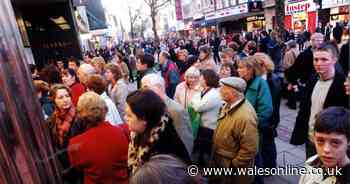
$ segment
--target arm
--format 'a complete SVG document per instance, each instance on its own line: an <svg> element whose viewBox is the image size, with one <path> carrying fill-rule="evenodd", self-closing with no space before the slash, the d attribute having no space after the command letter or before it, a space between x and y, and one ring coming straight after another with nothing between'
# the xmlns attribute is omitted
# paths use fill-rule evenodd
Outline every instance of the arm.
<svg viewBox="0 0 350 184"><path fill-rule="evenodd" d="M271 93L270 92L267 82L265 80L261 80L261 82L258 93L257 102L257 108L256 110L258 118L258 129L261 130L268 128L270 125L270 119L272 115L273 110Z"/></svg>
<svg viewBox="0 0 350 184"><path fill-rule="evenodd" d="M256 122L251 120L240 121L240 126L238 129L232 130L234 131L233 133L239 134L240 146L240 148L237 155L232 161L233 166L237 168L250 166L256 155L257 151L258 139L258 135L257 131Z"/></svg>
<svg viewBox="0 0 350 184"><path fill-rule="evenodd" d="M205 112L210 110L216 106L220 103L220 98L219 94L213 91L215 89L211 89L211 92L210 90L202 99L199 93L194 95L191 104L192 102L192 107L193 107L195 111L200 112Z"/></svg>

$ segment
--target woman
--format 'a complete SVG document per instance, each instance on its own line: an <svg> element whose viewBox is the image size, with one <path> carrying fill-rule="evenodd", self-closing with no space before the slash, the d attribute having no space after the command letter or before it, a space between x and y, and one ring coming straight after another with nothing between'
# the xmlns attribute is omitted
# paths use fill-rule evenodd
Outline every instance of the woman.
<svg viewBox="0 0 350 184"><path fill-rule="evenodd" d="M123 77L126 82L130 81L129 80L128 78L129 76L129 72L130 74L129 70L128 65L125 63L124 58L119 52L118 54L116 54L115 58L116 64L120 67L122 74Z"/></svg>
<svg viewBox="0 0 350 184"><path fill-rule="evenodd" d="M72 101L75 107L77 105L79 98L85 91L85 87L79 82L75 71L72 69L65 69L62 73L62 79L63 83L65 86L70 88L72 96Z"/></svg>
<svg viewBox="0 0 350 184"><path fill-rule="evenodd" d="M211 145L213 133L215 129L217 124L217 120L222 103L220 94L217 89L219 86L219 77L214 70L203 70L200 79L200 83L202 90L200 94L194 95L193 99L190 105L191 105L196 112L200 113L201 117L201 124L199 128L197 138L194 143L194 155L201 166L206 166L209 164L205 162L210 159L211 151Z"/></svg>
<svg viewBox="0 0 350 184"><path fill-rule="evenodd" d="M99 56L100 57L95 57L91 60L91 64L95 69L97 73L98 74L103 75L104 71L104 66L105 68L106 63L103 57Z"/></svg>
<svg viewBox="0 0 350 184"><path fill-rule="evenodd" d="M186 71L188 67L187 66L188 54L187 50L183 49L178 51L177 50L176 56L177 60L175 60L176 65L178 66L180 75L182 76Z"/></svg>
<svg viewBox="0 0 350 184"><path fill-rule="evenodd" d="M68 157L67 152L61 150L67 150L67 148L69 141L72 136L72 128L76 115L76 110L72 102L72 97L69 88L60 84L55 85L50 88L49 96L50 100L54 103L55 110L51 117L47 120L47 125L50 131L50 136L53 148L56 156L59 161L61 172L64 181L70 183L76 181L80 179L79 174L72 170L69 170L70 166Z"/></svg>
<svg viewBox="0 0 350 184"><path fill-rule="evenodd" d="M270 168L276 168L276 161L277 157L276 146L274 139L277 135L276 129L280 121L280 111L279 113L280 107L282 87L282 81L277 75L273 73L274 69L274 64L270 57L263 53L257 53L253 56L260 65L262 70L262 78L267 81L271 94L272 98L273 110L272 116L270 122L271 123L269 128L265 134L270 139L265 139L263 144L266 149L262 149L262 155L264 162L264 166Z"/></svg>
<svg viewBox="0 0 350 184"><path fill-rule="evenodd" d="M208 69L213 70L216 72L217 70L217 66L212 56L212 52L209 46L204 45L199 48L199 52L200 52L198 60L194 65L196 67L200 70L204 70Z"/></svg>
<svg viewBox="0 0 350 184"><path fill-rule="evenodd" d="M109 83L107 90L108 94L112 100L116 105L121 118L124 120L125 112L126 99L128 94L128 87L124 79L123 78L122 73L120 69L117 65L110 63L106 65L105 70L105 76L107 80Z"/></svg>
<svg viewBox="0 0 350 184"><path fill-rule="evenodd" d="M262 70L260 65L254 57L250 56L238 62L238 72L240 77L244 79L247 83L247 88L245 94L246 99L251 103L255 110L257 114L258 118L259 145L260 152L265 149L264 144L264 140L272 135L268 135L272 125L271 118L273 110L272 99L268 84L265 80L261 78ZM257 159L257 164L262 166L261 158L259 164L259 156Z"/></svg>
<svg viewBox="0 0 350 184"><path fill-rule="evenodd" d="M238 74L233 64L229 63L225 63L223 64L222 64L219 71L219 75L221 79L224 78L235 76L238 76Z"/></svg>
<svg viewBox="0 0 350 184"><path fill-rule="evenodd" d="M105 121L105 117L107 112L107 106L103 99L97 94L93 92L87 92L80 97L77 108L78 116L82 121L83 125L85 128L84 132L70 139L68 149L69 159L71 163L72 167L80 171L84 174L84 184L98 183L111 184L117 183L128 184L128 179L127 163L128 143L127 136L120 127L111 125L110 123Z"/></svg>
<svg viewBox="0 0 350 184"><path fill-rule="evenodd" d="M157 94L150 90L138 90L128 95L127 99L126 114L125 118L129 126L131 133L131 141L129 144L128 163L131 174L130 183L136 184L159 183L166 183L170 181L173 183L190 183L191 179L184 171L190 162L190 158L184 145L177 133L173 125L172 120L166 111L166 107L163 101Z"/></svg>
<svg viewBox="0 0 350 184"><path fill-rule="evenodd" d="M175 94L174 96L174 100L180 104L186 109L192 100L193 96L197 93L198 95L201 92L199 84L200 75L200 71L196 68L194 67L190 67L185 73L185 81L180 83L176 88Z"/></svg>

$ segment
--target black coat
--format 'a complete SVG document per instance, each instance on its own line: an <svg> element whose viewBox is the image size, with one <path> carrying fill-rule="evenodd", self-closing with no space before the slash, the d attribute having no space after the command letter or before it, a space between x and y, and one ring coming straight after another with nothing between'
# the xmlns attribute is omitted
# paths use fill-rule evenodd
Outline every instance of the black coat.
<svg viewBox="0 0 350 184"><path fill-rule="evenodd" d="M318 80L317 74L308 81L305 90L305 95L303 100L301 100L300 109L297 116L295 126L292 135L290 143L294 145L301 145L305 143L308 139L309 124L309 120L311 111L311 98L313 90ZM345 77L342 72L336 70L336 74L328 92L322 109L333 106L341 106L349 108L349 99L345 92L344 81L345 83Z"/></svg>
<svg viewBox="0 0 350 184"><path fill-rule="evenodd" d="M339 62L339 63L341 66L344 72L344 74L348 74L350 66L349 68L349 51L350 39L348 42L341 47Z"/></svg>
<svg viewBox="0 0 350 184"><path fill-rule="evenodd" d="M267 76L267 80L271 94L272 98L273 108L273 113L271 117L271 121L273 133L274 135L278 135L276 133L276 129L280 121L280 106L281 100L282 82L283 82L280 77L273 73L269 73Z"/></svg>
<svg viewBox="0 0 350 184"><path fill-rule="evenodd" d="M298 79L301 81L299 82L306 83L309 79L310 77L316 74L316 72L313 65L313 53L311 49L311 47L310 47L306 49L306 50L299 54L295 61L295 62L286 72L287 81L288 81L293 84L297 84Z"/></svg>

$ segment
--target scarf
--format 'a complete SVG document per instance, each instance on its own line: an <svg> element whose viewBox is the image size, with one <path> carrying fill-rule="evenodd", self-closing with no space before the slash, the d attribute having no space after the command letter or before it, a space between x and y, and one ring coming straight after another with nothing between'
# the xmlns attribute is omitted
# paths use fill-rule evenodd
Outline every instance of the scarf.
<svg viewBox="0 0 350 184"><path fill-rule="evenodd" d="M57 110L53 113L53 122L54 124L52 132L53 132L55 142L60 145L63 145L70 129L76 114L76 111L74 106L72 106L69 110L68 112L61 112Z"/></svg>
<svg viewBox="0 0 350 184"><path fill-rule="evenodd" d="M145 129L147 130L142 134L144 135L138 135L134 132L131 132L131 142L129 143L128 160L128 165L129 169L133 175L150 157L152 148L156 145L158 141L165 129L167 125L167 122L169 122L169 115L165 115L161 117L161 120L156 127L155 127L150 130ZM136 140L137 140L141 137L140 136L147 140L141 140L145 143L143 144L138 144Z"/></svg>

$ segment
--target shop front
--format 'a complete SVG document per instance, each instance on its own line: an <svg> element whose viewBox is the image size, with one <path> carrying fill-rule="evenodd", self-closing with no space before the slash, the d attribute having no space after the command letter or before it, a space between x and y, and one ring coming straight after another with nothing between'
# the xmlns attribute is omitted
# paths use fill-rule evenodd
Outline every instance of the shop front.
<svg viewBox="0 0 350 184"><path fill-rule="evenodd" d="M344 23L342 24L347 25L349 21L349 6L342 6L338 7L335 7L330 9L330 17L329 21L330 23L333 27L335 26L337 22Z"/></svg>
<svg viewBox="0 0 350 184"><path fill-rule="evenodd" d="M311 0L297 1L293 0L289 0L286 2L285 9L285 27L287 30L292 29L297 33L304 32L302 31L307 30L312 33L315 32L316 28L317 15L316 10L316 4Z"/></svg>
<svg viewBox="0 0 350 184"><path fill-rule="evenodd" d="M248 17L247 20L247 30L248 32L252 32L256 30L264 30L265 28L265 19L264 15L258 15L256 16Z"/></svg>

